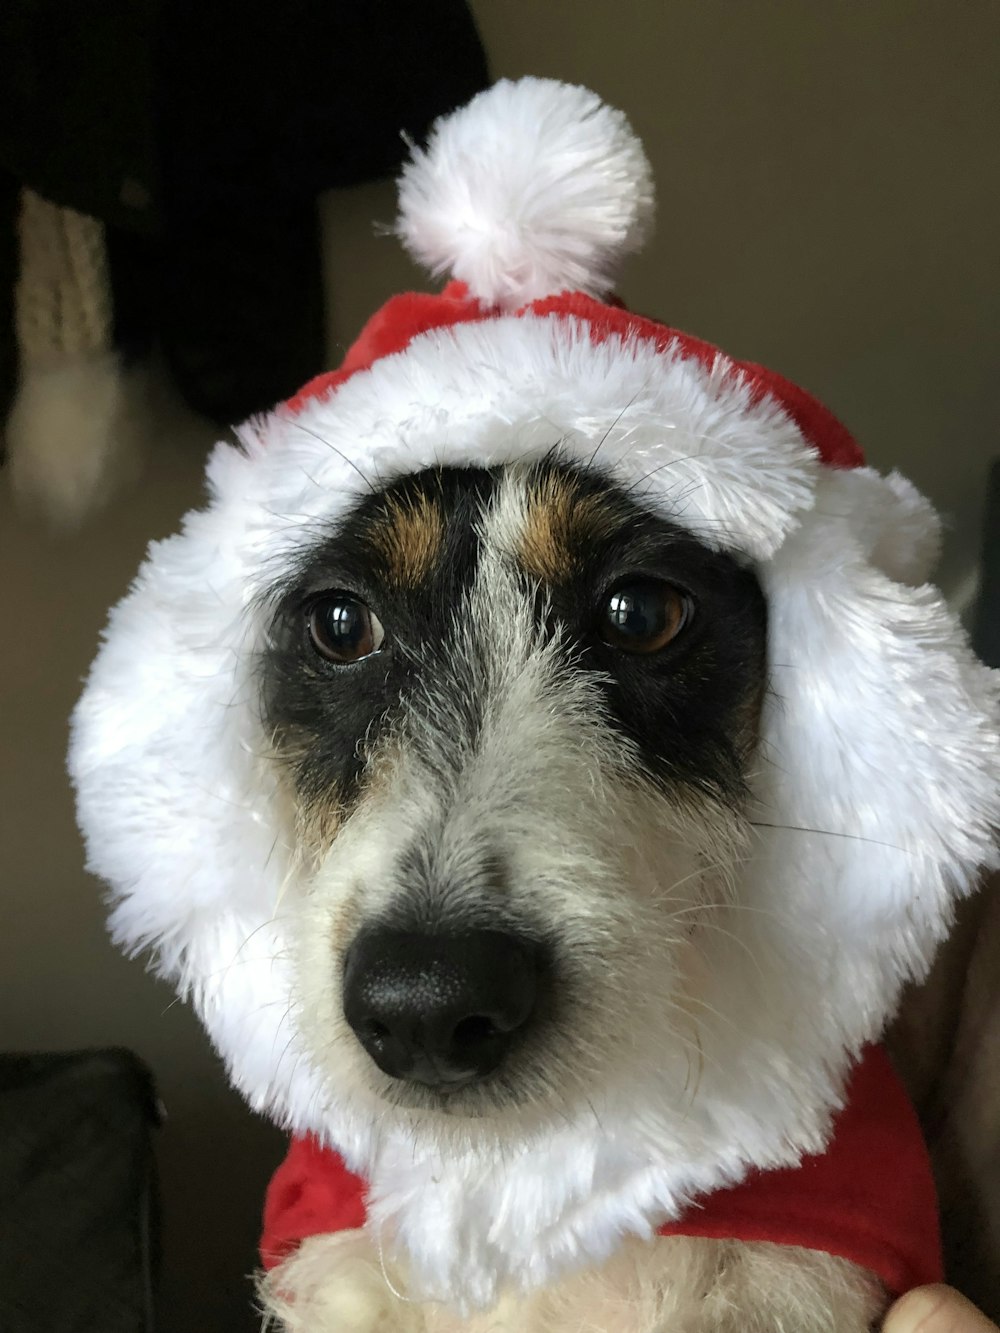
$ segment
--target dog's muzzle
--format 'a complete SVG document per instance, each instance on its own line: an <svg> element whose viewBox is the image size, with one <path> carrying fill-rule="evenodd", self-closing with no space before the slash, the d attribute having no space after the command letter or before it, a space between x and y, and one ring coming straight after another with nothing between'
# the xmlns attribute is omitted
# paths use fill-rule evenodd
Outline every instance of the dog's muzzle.
<svg viewBox="0 0 1000 1333"><path fill-rule="evenodd" d="M345 960L343 1002L345 1018L378 1068L392 1077L447 1090L485 1078L499 1067L536 1010L541 971L538 945L506 932L486 930L448 935L370 927L361 931L351 944Z"/></svg>

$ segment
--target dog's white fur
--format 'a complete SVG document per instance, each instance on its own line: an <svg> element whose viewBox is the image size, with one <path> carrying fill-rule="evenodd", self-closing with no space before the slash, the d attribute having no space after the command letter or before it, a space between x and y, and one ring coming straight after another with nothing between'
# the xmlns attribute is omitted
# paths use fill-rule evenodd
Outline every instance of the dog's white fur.
<svg viewBox="0 0 1000 1333"><path fill-rule="evenodd" d="M558 1281L526 1297L507 1295L490 1312L462 1318L447 1306L407 1298L405 1269L387 1268L367 1230L306 1239L294 1256L261 1281L260 1293L265 1309L289 1333L550 1333L772 1333L858 1333L869 1328L885 1307L885 1295L878 1281L843 1259L794 1247L677 1237L626 1241L607 1262Z"/></svg>
<svg viewBox="0 0 1000 1333"><path fill-rule="evenodd" d="M643 1243L694 1194L823 1147L851 1057L880 1031L906 978L921 973L981 866L996 864L998 704L996 680L974 660L958 623L927 579L938 530L932 510L901 477L825 469L778 402L757 396L721 354L710 368L630 336L593 342L587 327L568 318L500 317L427 333L296 413L284 409L243 429L241 451L220 444L209 465L210 501L175 538L154 546L129 596L118 606L74 720L71 762L91 867L112 884L115 938L130 950L153 947L161 970L193 999L236 1084L259 1110L335 1145L371 1183L370 1224L412 1295L471 1309L532 1292L500 1328L578 1320L571 1301L599 1301L581 1270L607 1263L611 1291L641 1292L629 1330L726 1323L728 1300L744 1326L756 1302L763 1325L859 1330L867 1321L869 1286L831 1260L697 1243ZM453 789L429 786L403 741L372 756L371 792L322 857L302 846L261 715L257 664L269 632L272 591L296 560L370 486L440 463L488 466L539 459L555 445L581 465L598 464L651 508L753 565L768 596L769 690L752 784L754 836L739 817L721 825L709 807L651 810L623 777L628 756L598 735L585 685L567 688L504 584L502 555L522 521L514 492L484 518L497 554L465 611L483 632L504 613L490 677L496 715ZM460 864L480 827L523 844L514 879L545 886L546 909L586 955L606 951L608 976L589 971L608 1014L578 1010L587 1057L536 1077L527 1107L466 1119L393 1107L342 1024L329 948L392 887L397 840L425 819L439 820L442 856ZM370 1240L308 1241L279 1280L296 1288L294 1328L311 1301L347 1299L349 1280L323 1291L313 1274L336 1252L371 1272ZM497 272L481 254L469 262L499 300L557 281L544 256L516 245ZM600 290L614 260L599 227L582 285ZM611 983L625 986L636 1020L626 1041ZM416 207L442 211L427 179L408 182ZM546 722L533 756L519 716ZM624 852L600 837L611 820L626 832ZM680 1255L677 1277L664 1284L659 1256ZM426 228L413 244L449 258ZM691 939L676 927L693 908L698 928ZM396 1327L394 1310L357 1327ZM538 1313L568 1292L562 1314ZM434 732L433 699L424 699L424 722ZM542 241L554 215L546 195Z"/></svg>

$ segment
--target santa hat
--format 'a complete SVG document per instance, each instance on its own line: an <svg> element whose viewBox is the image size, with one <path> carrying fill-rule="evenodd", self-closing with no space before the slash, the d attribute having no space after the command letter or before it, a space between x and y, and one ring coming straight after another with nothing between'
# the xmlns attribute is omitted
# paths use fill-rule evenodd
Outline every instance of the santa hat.
<svg viewBox="0 0 1000 1333"><path fill-rule="evenodd" d="M192 994L239 1087L295 1129L331 1138L365 1171L361 1132L305 1059L283 1060L292 1041L285 925L275 907L297 863L282 826L278 779L266 763L255 671L276 579L369 488L430 466L531 462L558 446L565 458L599 466L648 506L755 568L768 600L769 686L761 727L761 763L749 777L759 826L771 827L741 870L735 892L773 967L749 979L736 1060L748 1068L740 1121L761 1165L821 1145L847 1056L877 1035L905 980L925 967L950 921L953 903L995 859L1000 803L997 681L972 655L960 625L927 577L937 549L938 523L929 505L904 478L867 469L849 432L810 395L776 375L622 308L609 297L619 263L646 234L654 207L648 162L623 117L583 89L529 78L497 85L437 127L402 175L399 236L432 271L453 276L441 295L398 295L373 317L337 372L317 378L285 406L240 430L241 448L220 445L209 462L210 501L175 538L154 547L131 593L117 608L75 719L71 761L92 867L114 887L114 934L129 948L154 947L161 969ZM704 1126L702 1176L669 1188L710 1186L711 1129ZM632 1216L663 1208L651 1175L648 1201L631 1199ZM731 1144L723 1141L729 1179L739 1172Z"/></svg>
<svg viewBox="0 0 1000 1333"><path fill-rule="evenodd" d="M417 336L467 323L529 317L578 322L593 342L646 343L671 359L692 360L709 373L720 357L755 402L766 397L778 401L826 463L843 468L861 464L863 454L844 426L812 396L772 371L748 362L725 361L718 349L702 340L629 312L610 296L623 258L640 247L650 229L655 207L650 164L623 114L605 105L588 89L528 77L516 83L501 81L457 113L436 122L427 149L415 151L400 180L400 214L395 231L411 254L435 276L451 276L441 296L408 293L390 300L372 317L337 371L318 376L287 404L292 413L300 413L313 398L325 398L359 371L370 369L377 360L403 352Z"/></svg>

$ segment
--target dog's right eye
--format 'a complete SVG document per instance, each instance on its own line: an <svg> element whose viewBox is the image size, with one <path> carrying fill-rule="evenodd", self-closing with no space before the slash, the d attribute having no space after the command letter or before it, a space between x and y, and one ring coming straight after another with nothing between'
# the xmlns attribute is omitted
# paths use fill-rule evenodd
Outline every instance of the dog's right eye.
<svg viewBox="0 0 1000 1333"><path fill-rule="evenodd" d="M385 638L384 629L375 614L362 602L349 594L337 592L324 595L311 601L308 614L308 626L311 642L316 651L327 660L339 664L350 664L361 660L379 651Z"/></svg>
<svg viewBox="0 0 1000 1333"><path fill-rule="evenodd" d="M607 593L599 634L608 645L630 654L651 655L666 647L689 625L693 612L693 602L690 596L666 581L647 578L637 578L618 585Z"/></svg>

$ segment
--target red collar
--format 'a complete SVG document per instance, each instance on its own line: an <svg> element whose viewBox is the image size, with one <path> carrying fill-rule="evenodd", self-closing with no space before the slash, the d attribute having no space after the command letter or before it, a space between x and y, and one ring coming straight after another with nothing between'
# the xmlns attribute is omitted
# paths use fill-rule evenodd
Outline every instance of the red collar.
<svg viewBox="0 0 1000 1333"><path fill-rule="evenodd" d="M753 1173L737 1186L712 1193L693 1204L680 1220L662 1225L659 1234L770 1242L816 1249L844 1257L878 1275L892 1296L943 1278L936 1199L928 1156L912 1106L883 1049L870 1047L851 1075L846 1104L836 1119L833 1138L824 1155L805 1158L798 1167ZM348 1171L339 1155L307 1137L292 1139L288 1154L270 1182L265 1205L261 1255L265 1267L274 1267L307 1236L363 1227L366 1217L364 1180Z"/></svg>

